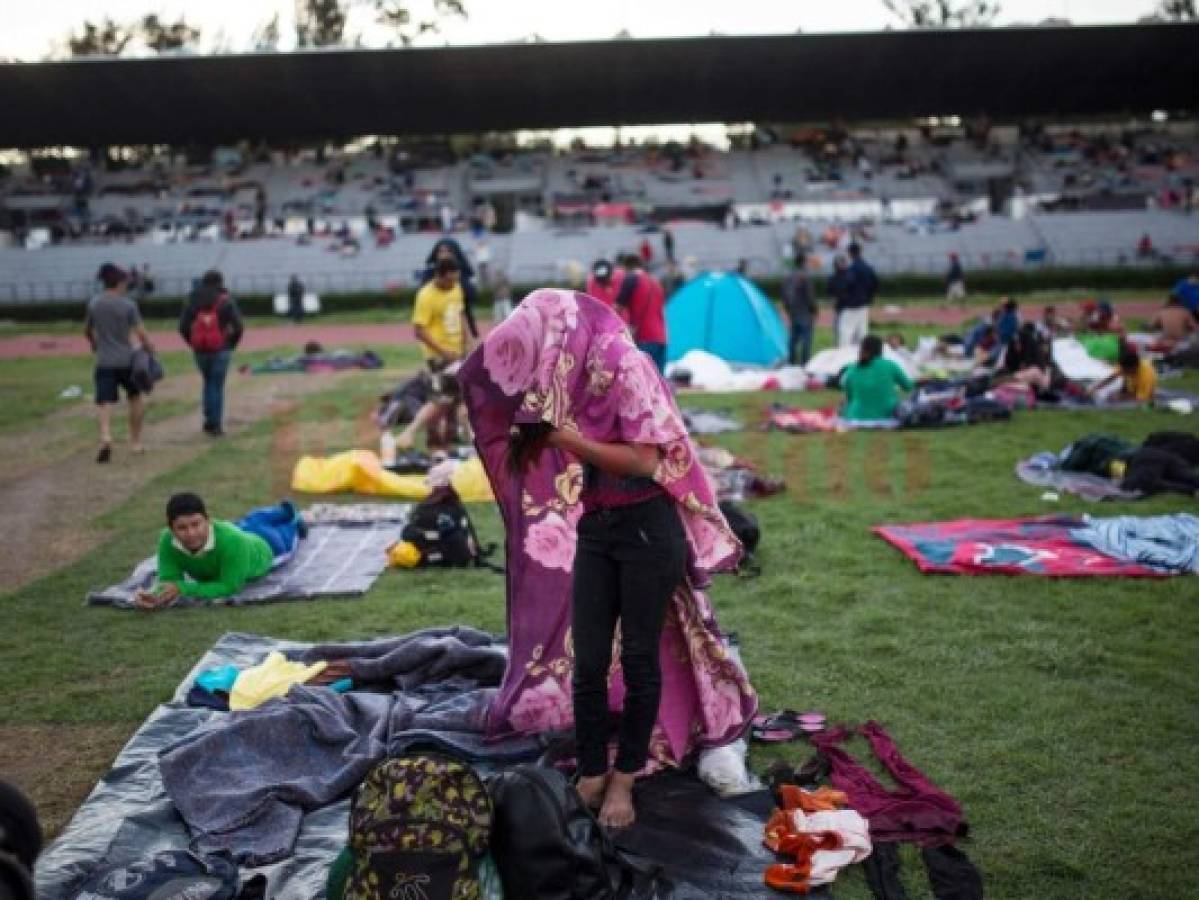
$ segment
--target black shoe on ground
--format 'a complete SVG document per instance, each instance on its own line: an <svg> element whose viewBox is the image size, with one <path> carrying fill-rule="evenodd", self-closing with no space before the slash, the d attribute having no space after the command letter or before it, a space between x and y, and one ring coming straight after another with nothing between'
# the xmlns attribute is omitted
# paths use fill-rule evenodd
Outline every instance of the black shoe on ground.
<svg viewBox="0 0 1199 900"><path fill-rule="evenodd" d="M112 450L111 444L102 444L97 455L96 461L101 464L110 462Z"/></svg>

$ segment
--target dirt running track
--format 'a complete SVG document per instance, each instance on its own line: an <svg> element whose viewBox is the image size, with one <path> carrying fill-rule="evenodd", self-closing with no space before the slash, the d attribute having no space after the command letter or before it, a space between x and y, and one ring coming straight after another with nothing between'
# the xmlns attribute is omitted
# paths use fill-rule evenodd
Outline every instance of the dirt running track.
<svg viewBox="0 0 1199 900"><path fill-rule="evenodd" d="M124 502L144 485L194 458L214 446L201 432L198 410L146 425L144 439L147 452L135 458L121 441L114 445L113 462L104 466L95 464L96 440L90 428L85 437L67 420L70 415L86 415L91 409L71 410L50 418L34 432L21 432L0 437L0 458L10 461L0 479L0 510L4 511L7 538L0 545L0 594L13 591L76 560L102 542L106 534L94 525L96 518ZM284 375L268 378L231 380L226 399L226 429L233 434L298 401L304 395L330 387L328 378ZM166 379L153 397L199 396L199 379L193 376Z"/></svg>
<svg viewBox="0 0 1199 900"><path fill-rule="evenodd" d="M395 325L377 324L355 325L301 325L248 327L239 349L252 350L283 348L299 348L309 341L319 341L327 350L347 345L380 345L412 342L414 338L411 326L399 323ZM35 334L0 339L0 359L36 356L55 356L86 355L92 351L82 333L75 335ZM188 350L177 331L150 331L150 337L159 352Z"/></svg>
<svg viewBox="0 0 1199 900"><path fill-rule="evenodd" d="M240 349L252 350L301 347L309 341L318 341L328 350L347 345L384 345L410 342L414 339L411 326L397 323L353 325L287 325L248 328ZM83 335L29 335L0 339L0 359L39 356L87 355L90 351ZM910 323L952 327L977 319L985 310L978 305L963 309L932 306L898 307L898 312L888 313L886 302L879 302L871 314L876 323ZM1119 302L1118 307L1124 317L1144 318L1151 315L1162 305L1154 299ZM160 351L187 350L178 333L173 331L152 331L151 339ZM1057 303L1059 315L1078 316L1082 312L1078 303ZM1025 316L1040 316L1043 306L1038 304L1026 304L1021 307ZM832 320L831 311L824 309L819 323L830 326Z"/></svg>

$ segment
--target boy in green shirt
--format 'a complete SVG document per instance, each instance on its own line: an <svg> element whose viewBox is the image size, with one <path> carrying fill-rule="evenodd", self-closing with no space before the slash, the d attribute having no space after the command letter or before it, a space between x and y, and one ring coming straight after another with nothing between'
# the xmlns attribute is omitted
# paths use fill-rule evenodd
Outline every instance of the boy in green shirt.
<svg viewBox="0 0 1199 900"><path fill-rule="evenodd" d="M157 585L154 591L139 591L135 598L138 608L152 610L166 607L181 597L209 600L230 596L242 589L247 582L263 577L278 563L290 557L305 529L295 508L290 502L254 511L237 523L210 519L202 499L194 493L178 493L169 498L166 511L168 527L161 532L157 550Z"/></svg>

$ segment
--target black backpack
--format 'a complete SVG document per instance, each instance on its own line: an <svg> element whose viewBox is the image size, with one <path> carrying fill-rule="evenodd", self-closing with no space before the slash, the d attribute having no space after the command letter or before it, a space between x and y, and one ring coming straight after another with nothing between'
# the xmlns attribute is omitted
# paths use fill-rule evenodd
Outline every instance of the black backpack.
<svg viewBox="0 0 1199 900"><path fill-rule="evenodd" d="M490 849L502 882L505 897L544 900L621 900L630 896L647 896L646 885L664 884L656 868L635 861L614 847L567 777L556 769L543 765L521 765L496 775L489 783L494 814Z"/></svg>
<svg viewBox="0 0 1199 900"><path fill-rule="evenodd" d="M756 563L754 558L761 534L757 518L742 507L731 501L720 501L719 506L730 528L743 546L744 554L737 573L752 576L760 575L760 568Z"/></svg>
<svg viewBox="0 0 1199 900"><path fill-rule="evenodd" d="M495 545L481 547L466 509L453 487L445 486L434 489L429 497L415 506L401 534L401 539L414 545L421 552L421 566L456 567L478 566L497 569L485 559L495 551Z"/></svg>

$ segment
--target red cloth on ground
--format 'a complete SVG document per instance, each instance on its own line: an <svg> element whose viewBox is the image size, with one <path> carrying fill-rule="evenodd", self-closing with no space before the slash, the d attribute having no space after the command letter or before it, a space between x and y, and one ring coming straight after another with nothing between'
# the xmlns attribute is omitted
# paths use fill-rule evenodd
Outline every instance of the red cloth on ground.
<svg viewBox="0 0 1199 900"><path fill-rule="evenodd" d="M841 727L812 735L809 740L828 760L831 766L830 781L848 796L850 806L869 822L872 841L880 842L905 841L929 847L951 844L967 830L960 805L903 758L893 740L877 722L869 722L853 730ZM897 783L897 788L889 791L866 769L838 745L849 739L854 730L867 739L876 757Z"/></svg>
<svg viewBox="0 0 1199 900"><path fill-rule="evenodd" d="M1046 516L1034 518L1009 520L986 520L964 519L956 521L876 526L872 531L899 549L925 573L954 574L1026 574L1056 577L1112 576L1166 577L1166 573L1102 553L1074 539L1071 532L1085 525L1081 518L1070 516Z"/></svg>

